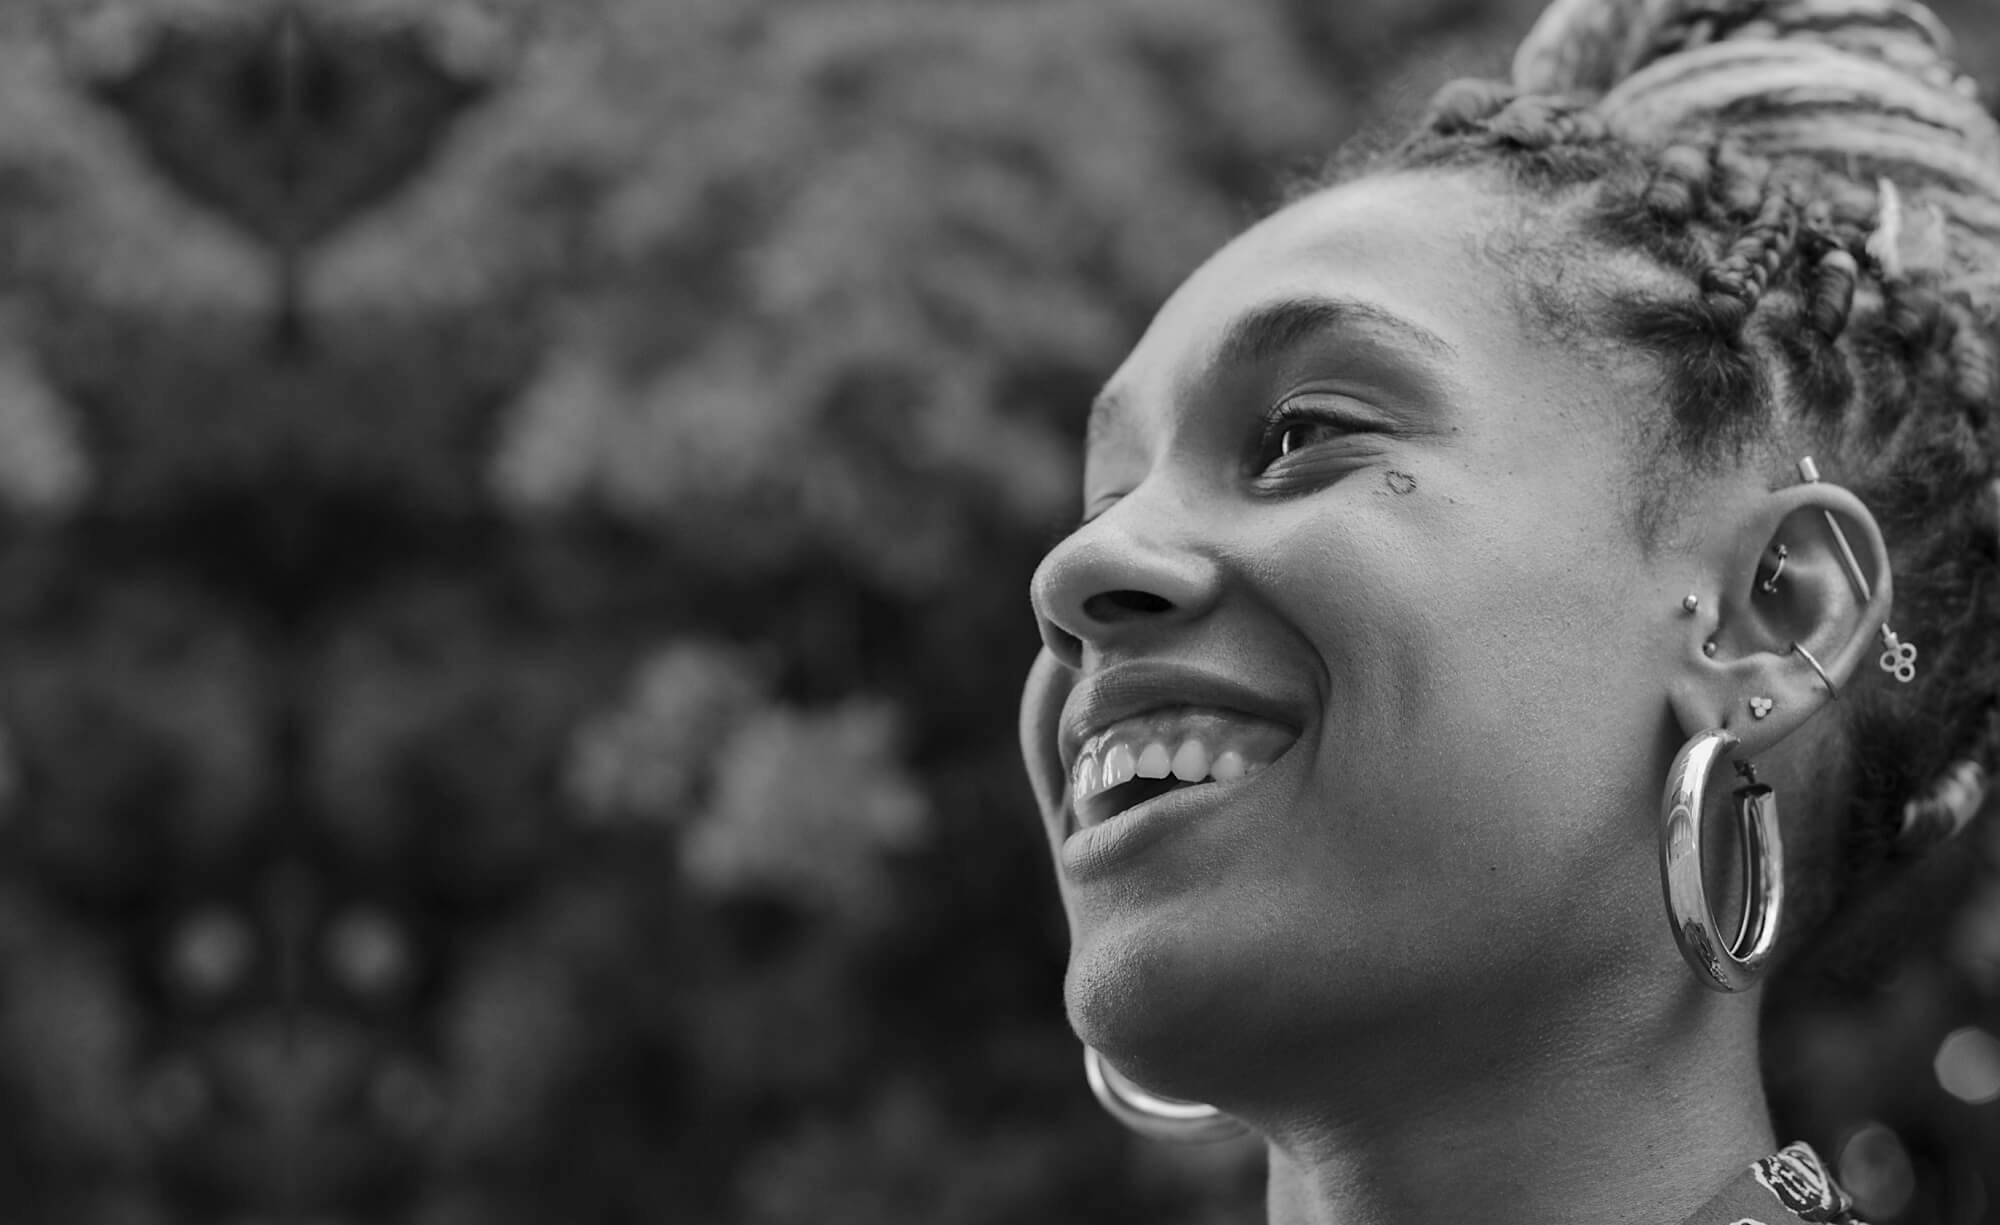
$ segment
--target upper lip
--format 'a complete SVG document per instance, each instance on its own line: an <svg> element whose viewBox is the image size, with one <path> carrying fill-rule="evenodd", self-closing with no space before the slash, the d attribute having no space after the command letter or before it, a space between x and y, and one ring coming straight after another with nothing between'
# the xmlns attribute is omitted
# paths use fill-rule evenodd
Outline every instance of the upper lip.
<svg viewBox="0 0 2000 1225"><path fill-rule="evenodd" d="M1114 665L1088 676L1072 689L1063 705L1058 742L1060 757L1066 774L1073 772L1083 744L1093 734L1121 720L1158 710L1179 707L1203 707L1231 710L1285 726L1296 733L1302 729L1303 721L1289 704L1229 678L1184 666L1148 661Z"/></svg>

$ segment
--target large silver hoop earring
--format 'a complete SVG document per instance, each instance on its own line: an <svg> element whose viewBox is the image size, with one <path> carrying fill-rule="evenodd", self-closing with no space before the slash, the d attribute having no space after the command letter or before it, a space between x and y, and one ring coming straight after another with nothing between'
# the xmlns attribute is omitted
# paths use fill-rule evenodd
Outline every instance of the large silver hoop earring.
<svg viewBox="0 0 2000 1225"><path fill-rule="evenodd" d="M1092 1092L1104 1109L1127 1128L1153 1139L1178 1143L1207 1143L1238 1138L1248 1134L1243 1124L1211 1105L1163 1097L1148 1092L1107 1063L1093 1047L1084 1046L1085 1073Z"/></svg>
<svg viewBox="0 0 2000 1225"><path fill-rule="evenodd" d="M1770 787L1756 782L1754 769L1742 765L1745 783L1734 792L1742 851L1745 903L1734 941L1724 944L1708 901L1702 870L1702 814L1708 778L1718 760L1740 743L1737 737L1719 728L1699 732L1677 753L1663 793L1660 835L1660 870L1666 905L1679 950L1705 986L1724 992L1739 992L1755 984L1766 972L1779 929L1783 899L1782 850L1775 795Z"/></svg>

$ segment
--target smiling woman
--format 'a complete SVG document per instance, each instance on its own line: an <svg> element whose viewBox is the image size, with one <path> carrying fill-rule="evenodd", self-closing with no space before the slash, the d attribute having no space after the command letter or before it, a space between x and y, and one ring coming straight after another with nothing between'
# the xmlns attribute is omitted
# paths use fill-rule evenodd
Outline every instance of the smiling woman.
<svg viewBox="0 0 2000 1225"><path fill-rule="evenodd" d="M1559 0L1518 52L1512 81L1449 86L1417 133L1369 167L1306 193L1214 255L1168 301L1091 411L1081 525L1043 560L1032 589L1045 646L1024 695L1023 738L1073 939L1065 997L1098 1093L1120 1118L1157 1135L1248 1129L1268 1144L1275 1222L1840 1220L1852 1206L1807 1147L1778 1148L1760 1078L1759 1009L1785 982L1881 952L1853 939L1926 849L1960 832L1982 808L2000 727L2000 440L1994 418L2000 271L2000 139L1930 12L1902 0Z"/></svg>

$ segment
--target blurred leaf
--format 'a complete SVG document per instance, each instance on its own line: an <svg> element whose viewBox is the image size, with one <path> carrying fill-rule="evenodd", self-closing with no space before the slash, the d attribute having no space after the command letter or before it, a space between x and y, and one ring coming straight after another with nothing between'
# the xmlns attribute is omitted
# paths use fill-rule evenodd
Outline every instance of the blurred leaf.
<svg viewBox="0 0 2000 1225"><path fill-rule="evenodd" d="M880 704L855 699L826 712L769 711L744 723L719 753L716 792L702 820L687 833L682 867L702 889L719 894L748 890L772 892L864 922L878 917L893 899L892 887L880 856L914 846L924 834L929 817L921 791L897 761L895 715Z"/></svg>

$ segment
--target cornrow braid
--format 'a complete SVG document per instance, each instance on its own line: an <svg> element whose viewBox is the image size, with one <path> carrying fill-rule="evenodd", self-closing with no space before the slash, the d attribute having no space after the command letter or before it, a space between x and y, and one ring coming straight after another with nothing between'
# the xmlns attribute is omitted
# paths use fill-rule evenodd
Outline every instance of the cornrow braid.
<svg viewBox="0 0 2000 1225"><path fill-rule="evenodd" d="M1731 330L1740 331L1758 305L1773 276L1793 256L1798 234L1798 212L1781 185L1766 192L1756 217L1731 246L1724 258L1703 272L1700 284L1703 292Z"/></svg>
<svg viewBox="0 0 2000 1225"><path fill-rule="evenodd" d="M1829 347L1835 344L1847 327L1861 275L1860 263L1842 246L1831 227L1830 209L1822 202L1816 202L1807 209L1801 237L1801 261L1810 270L1802 288L1804 315L1814 334ZM1809 393L1809 399L1843 405L1852 395L1851 384L1844 382L1830 386L1816 383Z"/></svg>
<svg viewBox="0 0 2000 1225"><path fill-rule="evenodd" d="M1793 374L1797 405L1821 429L1836 430L1856 393L1854 376L1838 345L1851 319L1862 274L1860 263L1834 230L1830 207L1821 199L1810 203L1802 212L1798 251L1798 296L1801 328L1779 330L1775 339L1786 364Z"/></svg>
<svg viewBox="0 0 2000 1225"><path fill-rule="evenodd" d="M1679 143L1668 147L1661 153L1641 197L1641 201L1648 215L1667 226L1684 227L1705 210L1714 154L1713 143Z"/></svg>

